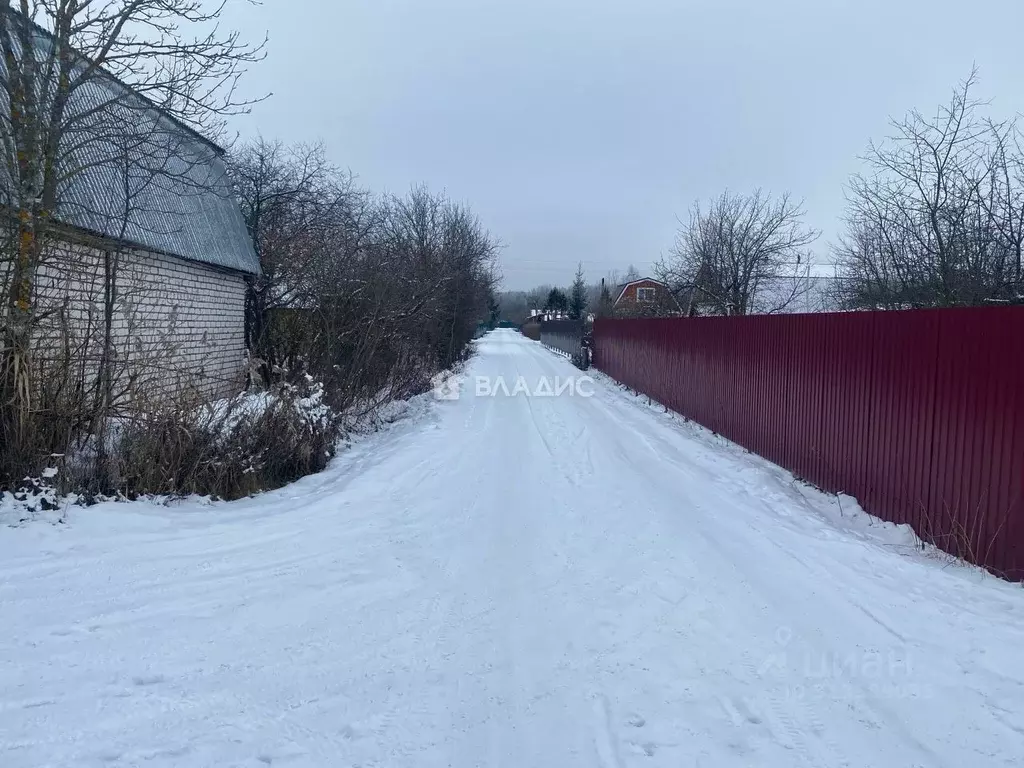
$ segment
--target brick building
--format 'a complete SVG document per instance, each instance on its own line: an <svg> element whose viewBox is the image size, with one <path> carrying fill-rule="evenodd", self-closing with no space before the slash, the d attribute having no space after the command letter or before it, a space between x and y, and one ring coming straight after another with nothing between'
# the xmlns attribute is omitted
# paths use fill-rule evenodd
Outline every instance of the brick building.
<svg viewBox="0 0 1024 768"><path fill-rule="evenodd" d="M69 370L79 379L73 386L88 386L100 356L115 359L118 397L174 394L187 386L210 398L236 392L244 383L247 366L245 331L246 278L261 270L229 180L223 150L111 76L91 78L73 91L67 110L77 121L60 160L71 170L59 191L55 217L59 224L59 240L48 249L35 277L36 355L42 369ZM0 163L0 193L11 188L8 168ZM9 272L0 253L0 295ZM39 30L39 45L49 45L45 31Z"/></svg>

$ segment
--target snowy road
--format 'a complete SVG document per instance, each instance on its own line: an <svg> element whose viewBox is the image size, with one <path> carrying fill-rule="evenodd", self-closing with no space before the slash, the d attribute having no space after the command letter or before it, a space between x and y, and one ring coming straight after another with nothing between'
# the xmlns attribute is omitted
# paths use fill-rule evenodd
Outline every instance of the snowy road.
<svg viewBox="0 0 1024 768"><path fill-rule="evenodd" d="M496 332L480 342L460 400L440 403L347 451L327 472L254 501L215 506L108 505L74 512L69 526L38 524L0 530L0 766L288 766L586 768L666 767L879 768L1020 766L1024 760L1024 590L885 542L898 535L795 483L784 473L645 405L598 376L593 397L474 396L476 375L535 382L578 374L567 362L512 332Z"/></svg>

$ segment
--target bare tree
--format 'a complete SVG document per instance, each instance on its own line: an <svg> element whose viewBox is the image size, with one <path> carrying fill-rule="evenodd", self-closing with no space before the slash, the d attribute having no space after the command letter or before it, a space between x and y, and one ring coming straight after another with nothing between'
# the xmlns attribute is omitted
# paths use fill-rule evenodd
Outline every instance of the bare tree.
<svg viewBox="0 0 1024 768"><path fill-rule="evenodd" d="M804 208L785 194L775 199L758 189L751 194L743 196L726 191L705 210L698 203L694 205L689 220L679 232L672 254L656 266L656 272L677 294L688 296L687 314L701 313L725 315L783 312L808 288L803 276L810 257L809 247L819 236L819 232L804 225Z"/></svg>
<svg viewBox="0 0 1024 768"><path fill-rule="evenodd" d="M373 214L369 193L356 187L352 175L329 164L322 144L288 146L260 138L237 148L231 159L231 173L236 193L261 266L261 274L250 279L247 293L246 332L248 346L259 358L272 366L281 363L274 356L283 351L267 336L271 313L282 310L314 306L324 284L325 275L339 263L355 258L373 230Z"/></svg>
<svg viewBox="0 0 1024 768"><path fill-rule="evenodd" d="M893 134L882 145L871 144L865 159L870 172L853 177L848 188L847 230L834 250L841 274L837 286L841 303L847 308L895 308L964 305L1018 300L1022 293L1021 253L1024 242L1024 157L1016 121L997 122L980 115L985 105L972 95L978 78L973 72L931 118L915 110L892 124Z"/></svg>
<svg viewBox="0 0 1024 768"><path fill-rule="evenodd" d="M523 323L530 315L530 301L528 292L519 290L502 291L498 296L499 308L499 317L501 321L517 324Z"/></svg>
<svg viewBox="0 0 1024 768"><path fill-rule="evenodd" d="M335 270L324 284L331 286L319 312L328 330L320 356L329 363L335 394L344 408L362 399L371 402L403 396L424 387L431 376L461 359L480 322L489 317L494 300L494 265L498 246L471 211L419 186L404 197L387 196L377 202L374 233L355 258L333 261Z"/></svg>
<svg viewBox="0 0 1024 768"><path fill-rule="evenodd" d="M496 257L498 245L468 208L418 186L407 195L374 197L354 185L351 175L337 170L326 161L321 147L289 147L261 140L242 147L234 156L233 178L262 263L263 276L253 281L251 304L255 330L250 339L261 358L271 363L262 373L266 378L305 369L324 381L330 404L349 415L372 412L381 403L424 389L432 375L460 360L481 322L490 322L496 313Z"/></svg>

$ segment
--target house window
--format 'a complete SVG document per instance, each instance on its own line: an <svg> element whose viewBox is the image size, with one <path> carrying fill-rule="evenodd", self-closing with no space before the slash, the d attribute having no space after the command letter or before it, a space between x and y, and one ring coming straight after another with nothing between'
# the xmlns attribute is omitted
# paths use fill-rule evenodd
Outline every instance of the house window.
<svg viewBox="0 0 1024 768"><path fill-rule="evenodd" d="M636 289L637 297L637 302L653 302L655 299L655 288L651 287L640 287Z"/></svg>

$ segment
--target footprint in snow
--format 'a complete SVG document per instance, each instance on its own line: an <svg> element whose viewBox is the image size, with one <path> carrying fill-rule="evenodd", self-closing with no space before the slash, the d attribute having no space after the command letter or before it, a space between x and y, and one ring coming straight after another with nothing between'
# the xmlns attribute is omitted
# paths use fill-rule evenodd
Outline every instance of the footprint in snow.
<svg viewBox="0 0 1024 768"><path fill-rule="evenodd" d="M166 679L164 675L157 674L153 675L146 675L134 676L132 679L133 684L140 687L150 686L164 683Z"/></svg>

